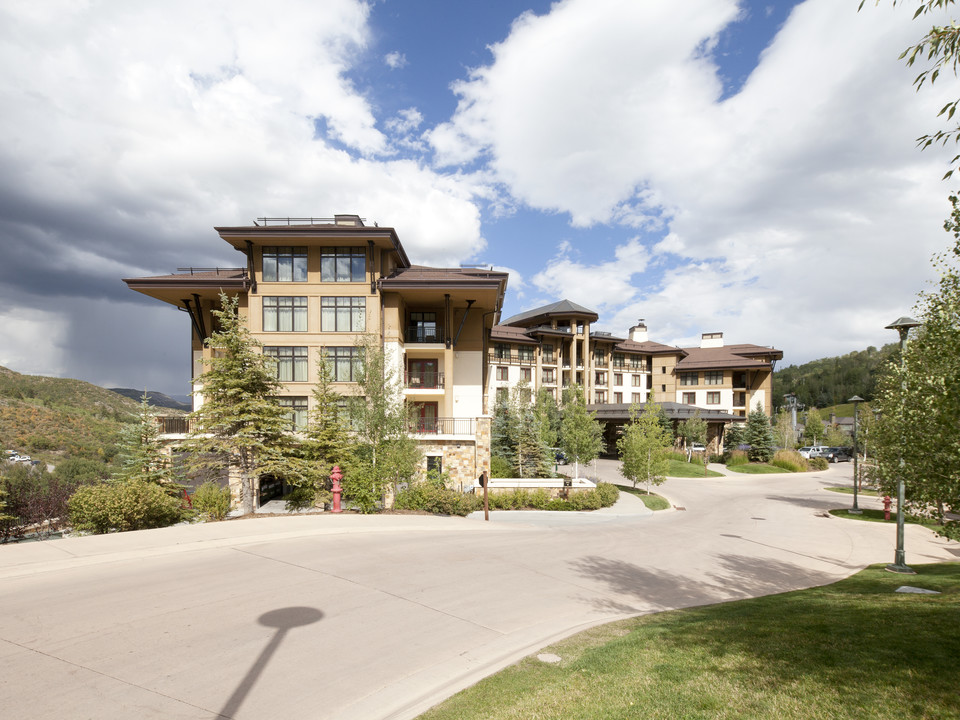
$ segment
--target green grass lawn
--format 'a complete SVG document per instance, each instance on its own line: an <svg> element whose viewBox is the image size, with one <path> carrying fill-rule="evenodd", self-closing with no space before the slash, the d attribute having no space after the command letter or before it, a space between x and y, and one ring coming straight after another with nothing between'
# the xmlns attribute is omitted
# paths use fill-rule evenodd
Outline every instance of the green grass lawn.
<svg viewBox="0 0 960 720"><path fill-rule="evenodd" d="M762 474L785 473L790 471L764 463L749 463L727 466L728 471L746 474Z"/></svg>
<svg viewBox="0 0 960 720"><path fill-rule="evenodd" d="M862 508L860 514L851 514L849 509L839 509L829 510L830 514L841 518L883 523L896 524L896 501L891 506L890 520L885 520L883 509L876 509ZM938 533L942 533L943 527L935 522L914 516L905 514L904 519L905 523L919 524Z"/></svg>
<svg viewBox="0 0 960 720"><path fill-rule="evenodd" d="M824 488L829 491L846 494L853 495L853 486L848 487L830 487ZM879 491L872 489L860 489L857 495L863 496L880 497Z"/></svg>
<svg viewBox="0 0 960 720"><path fill-rule="evenodd" d="M755 720L848 720L960 719L960 563L913 566L918 575L906 576L885 572L879 564L833 585L749 600L655 614L598 627L544 649L563 659L557 664L545 664L532 656L456 695L420 717L426 720L534 719ZM900 594L893 591L903 584L941 591L941 595Z"/></svg>
<svg viewBox="0 0 960 720"><path fill-rule="evenodd" d="M645 489L639 487L635 488L627 485L617 485L620 491L632 494L641 498L647 508L654 511L669 509L671 506L669 502L661 496L654 493L648 494Z"/></svg>
<svg viewBox="0 0 960 720"><path fill-rule="evenodd" d="M669 477L724 477L721 473L708 470L705 475L704 466L701 462L689 462L673 459L668 459L666 475Z"/></svg>

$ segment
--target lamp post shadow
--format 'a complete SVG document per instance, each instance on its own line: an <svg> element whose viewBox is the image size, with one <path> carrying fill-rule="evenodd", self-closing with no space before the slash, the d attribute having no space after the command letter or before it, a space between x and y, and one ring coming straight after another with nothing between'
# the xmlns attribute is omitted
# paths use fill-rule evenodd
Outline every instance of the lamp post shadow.
<svg viewBox="0 0 960 720"><path fill-rule="evenodd" d="M220 717L233 718L285 636L290 629L315 623L323 618L323 612L317 609L308 607L288 607L266 612L258 618L258 622L264 626L276 628L275 633L219 712Z"/></svg>

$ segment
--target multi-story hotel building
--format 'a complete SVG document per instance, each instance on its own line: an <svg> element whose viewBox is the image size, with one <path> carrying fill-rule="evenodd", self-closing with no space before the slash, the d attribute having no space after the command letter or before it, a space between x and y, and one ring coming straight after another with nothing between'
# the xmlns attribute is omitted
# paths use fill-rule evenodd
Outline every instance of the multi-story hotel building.
<svg viewBox="0 0 960 720"><path fill-rule="evenodd" d="M281 389L277 400L289 410L293 428L304 427L310 411L318 361L323 352L331 361L336 389L346 396L357 392L355 378L359 361L359 346L369 337L383 348L387 359L402 381L405 401L415 407L417 418L411 430L424 451L424 466L449 472L452 484L470 486L489 465L490 420L485 411L485 342L493 325L498 321L507 282L507 273L471 268L432 268L411 265L394 228L368 226L356 215L339 215L332 219L261 219L253 226L215 228L221 238L244 255L244 267L228 269L183 269L172 275L124 280L130 288L175 306L189 314L192 329L191 348L194 381L204 372L202 358L212 352L203 345L215 323L210 311L219 307L219 292L239 298L239 310L254 338L263 344L263 352L276 357ZM194 406L202 404L202 387L194 386Z"/></svg>
<svg viewBox="0 0 960 720"><path fill-rule="evenodd" d="M617 427L628 419L630 406L653 400L665 408L669 416L680 422L698 410L710 427L710 440L719 449L724 425L742 418L759 403L768 414L772 413L771 392L772 374L776 361L782 358L781 350L749 344L725 345L722 333L704 333L699 347L682 348L651 341L643 322L631 328L626 338L591 329L599 317L596 312L566 300L509 317L491 331L487 358L491 367L488 394L501 397L523 382L533 393L544 387L559 401L564 388L575 384L583 387L590 407L608 427L608 447Z"/></svg>
<svg viewBox="0 0 960 720"><path fill-rule="evenodd" d="M500 320L508 274L477 268L430 268L411 264L394 228L368 226L356 215L339 215L332 219L263 219L251 226L215 228L221 238L244 256L242 268L181 268L176 274L124 280L130 288L174 306L190 316L194 408L203 402L202 387L196 384L211 350L204 345L215 323L211 311L219 307L219 293L235 296L250 333L276 361L281 388L277 401L289 410L292 429L303 428L311 411L319 357L324 353L332 365L335 387L343 395L355 394L360 345L371 339L380 346L402 382L404 398L417 414L411 431L424 453L423 467L447 471L454 486L469 487L490 464L490 417L494 399L523 382L533 393L544 387L559 401L566 386L583 386L588 403L605 425L609 450L632 405L655 401L678 423L698 410L710 426L710 441L719 450L725 425L743 418L758 402L770 414L771 373L782 351L754 345L724 345L722 333L705 333L698 348L681 348L651 341L642 321L622 337L591 329L599 314L566 300ZM185 432L183 426L167 428L172 434Z"/></svg>

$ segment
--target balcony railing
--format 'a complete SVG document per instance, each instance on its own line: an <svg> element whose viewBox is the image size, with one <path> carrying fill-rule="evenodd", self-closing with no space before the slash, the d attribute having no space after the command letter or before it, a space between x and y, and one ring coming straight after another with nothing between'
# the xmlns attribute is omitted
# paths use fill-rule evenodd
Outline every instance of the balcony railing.
<svg viewBox="0 0 960 720"><path fill-rule="evenodd" d="M439 344L445 341L444 333L442 327L421 326L407 326L405 333L405 339L406 343L428 343Z"/></svg>
<svg viewBox="0 0 960 720"><path fill-rule="evenodd" d="M409 432L422 435L475 435L474 424L474 419L466 418L437 417L439 418L417 418L411 424Z"/></svg>
<svg viewBox="0 0 960 720"><path fill-rule="evenodd" d="M495 364L531 365L536 363L535 355L530 355L515 353L506 353L493 351L489 355L489 362Z"/></svg>
<svg viewBox="0 0 960 720"><path fill-rule="evenodd" d="M435 371L406 371L404 377L404 383L406 388L411 389L443 389L445 386L444 373Z"/></svg>
<svg viewBox="0 0 960 720"><path fill-rule="evenodd" d="M160 428L160 433L165 435L174 434L188 434L190 430L188 418L183 416L159 416L155 418Z"/></svg>

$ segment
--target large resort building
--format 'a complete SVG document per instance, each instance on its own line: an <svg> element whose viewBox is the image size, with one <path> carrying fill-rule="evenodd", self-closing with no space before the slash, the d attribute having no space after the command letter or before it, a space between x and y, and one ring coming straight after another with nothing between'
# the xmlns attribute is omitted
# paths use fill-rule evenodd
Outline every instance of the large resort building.
<svg viewBox="0 0 960 720"><path fill-rule="evenodd" d="M213 328L220 292L236 297L250 332L276 360L281 388L278 401L288 409L293 427L303 427L310 412L318 360L324 353L331 362L336 390L345 395L355 394L360 345L371 340L379 345L402 380L404 400L415 408L416 419L411 430L424 452L422 467L447 471L454 487L469 487L490 464L490 416L496 397L524 382L533 392L545 387L559 401L564 387L580 385L597 416L607 427L608 448L628 416L630 406L655 400L678 422L698 410L709 423L711 440L719 449L724 425L742 418L758 403L770 414L771 373L781 351L754 345L724 345L721 333L706 333L699 348L679 348L650 341L641 322L624 339L592 328L598 313L565 300L499 321L508 279L507 273L475 268L431 268L411 264L394 228L366 225L358 215L338 215L331 219L261 219L252 226L215 228L221 238L244 256L242 268L187 268L166 276L125 279L130 288L174 306L190 316L193 381L204 372L203 358L212 351L203 344ZM203 402L202 388L194 384L194 409Z"/></svg>

